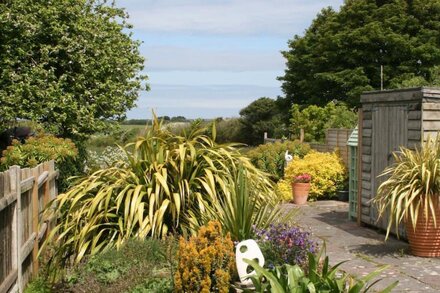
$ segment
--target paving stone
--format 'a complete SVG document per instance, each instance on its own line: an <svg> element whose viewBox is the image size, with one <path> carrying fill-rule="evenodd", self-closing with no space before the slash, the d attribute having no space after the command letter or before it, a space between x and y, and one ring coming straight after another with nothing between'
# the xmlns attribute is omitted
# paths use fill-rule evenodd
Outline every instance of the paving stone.
<svg viewBox="0 0 440 293"><path fill-rule="evenodd" d="M284 205L286 209L297 209L300 214L297 218L300 226L307 230L312 232L312 236L322 244L325 240L327 254L333 264L343 261L348 261L341 265L341 269L353 275L364 276L383 265L389 265L388 269L382 272L379 277L381 281L374 286L377 291L398 280L399 284L392 292L440 292L440 258L422 258L409 255L409 245L405 242L391 237L385 242L385 234L372 228L362 227L348 220L348 203L336 201L317 201L304 206L298 206L291 204Z"/></svg>

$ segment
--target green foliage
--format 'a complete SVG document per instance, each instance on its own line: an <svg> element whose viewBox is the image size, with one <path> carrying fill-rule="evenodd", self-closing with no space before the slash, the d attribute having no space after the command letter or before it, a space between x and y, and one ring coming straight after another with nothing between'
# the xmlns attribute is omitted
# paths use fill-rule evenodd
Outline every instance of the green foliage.
<svg viewBox="0 0 440 293"><path fill-rule="evenodd" d="M243 126L239 118L229 118L227 119L217 119L216 124L217 133L216 142L219 143L233 143L231 142L240 143L245 143L246 141Z"/></svg>
<svg viewBox="0 0 440 293"><path fill-rule="evenodd" d="M258 265L257 261L251 260L244 260L255 269L257 276L251 278L256 290L251 291L246 289L245 292L274 292L281 293L285 292L296 293L319 292L332 292L336 293L343 292L353 293L368 292L377 281L374 282L370 285L368 284L389 266L382 266L369 274L359 279L354 278L340 270L339 267L343 262L339 263L334 266L330 266L328 255L322 261L322 251L319 255L308 254L309 263L308 268L305 272L300 266L287 264L278 266L271 270L265 269ZM397 280L379 292L386 293L391 292L392 289L397 286L398 282Z"/></svg>
<svg viewBox="0 0 440 293"><path fill-rule="evenodd" d="M411 150L402 146L399 152L393 153L395 162L393 165L385 169L381 176L391 176L379 186L377 196L372 200L378 207L380 217L387 215L388 224L386 237L388 237L393 225L398 236L399 231L398 226L403 221L410 221L414 226L420 216L421 211L426 218L431 215L435 223L438 223L435 214L436 205L438 204L440 185L440 138L434 139L429 139L424 143L420 149Z"/></svg>
<svg viewBox="0 0 440 293"><path fill-rule="evenodd" d="M228 293L231 279L234 275L236 266L235 262L234 245L228 233L224 238L220 223L211 220L207 225L200 228L197 236L193 236L187 241L182 237L179 243L179 263L174 279L176 292L195 292L208 293L213 292Z"/></svg>
<svg viewBox="0 0 440 293"><path fill-rule="evenodd" d="M40 277L37 277L37 278L33 280L29 283L24 291L26 293L52 293L51 287L50 286L46 280Z"/></svg>
<svg viewBox="0 0 440 293"><path fill-rule="evenodd" d="M255 237L255 228L265 229L271 224L280 221L286 221L294 216L294 211L290 212L282 211L281 206L277 205L275 200L271 199L269 194L265 193L251 186L249 178L249 172L240 167L238 173L231 177L227 183L232 187L224 196L214 200L206 207L206 212L193 217L203 220L202 222L207 223L211 220L217 220L221 225L224 232L230 234L233 241L241 241Z"/></svg>
<svg viewBox="0 0 440 293"><path fill-rule="evenodd" d="M86 254L94 254L110 246L120 247L126 240L133 237L142 238L147 236L162 237L169 232L192 233L203 221L196 215L205 214L209 206L235 191L234 179L240 167L245 170L249 189L260 191L256 204L259 208L276 202L271 182L264 173L254 167L250 161L236 150L233 145L217 145L210 137L200 134L206 131L195 127L184 136L176 136L164 129L156 118L153 125L149 127L143 137L138 137L136 141L126 146L128 162L121 161L108 168L102 169L78 180L72 189L54 199L55 210L49 209L45 211L45 218L57 217L58 221L45 243L52 243L58 247L53 259L57 263L73 259L78 263Z"/></svg>
<svg viewBox="0 0 440 293"><path fill-rule="evenodd" d="M38 287L52 289L48 291L30 291L43 293L59 292L172 292L173 284L173 276L177 263L177 253L178 243L176 239L170 237L163 240L159 240L148 238L141 240L130 240L122 246L120 250L110 249L86 259L78 265L69 268L68 272L64 279L60 279L57 283L50 284L47 280L39 279L30 283L31 288Z"/></svg>
<svg viewBox="0 0 440 293"><path fill-rule="evenodd" d="M0 3L0 80L0 125L17 118L27 119L41 122L45 127L58 135L81 140L93 133L108 128L108 120L118 120L124 117L126 110L132 108L144 81L147 77L139 75L144 61L139 52L140 42L131 40L130 25L126 22L128 17L124 10L116 7L111 1L85 0L63 0L48 2L44 0L14 0Z"/></svg>
<svg viewBox="0 0 440 293"><path fill-rule="evenodd" d="M417 1L407 0L388 0L380 1L366 0L364 1L345 1L338 11L328 8L323 9L317 16L310 27L306 31L304 36L296 36L288 42L289 49L282 54L287 60L285 74L278 79L283 82L282 87L290 103L323 105L334 99L345 101L350 107L359 105L360 92L381 88L380 67L384 65L384 88L393 88L408 85L407 80L413 80L412 85L438 84L438 78L432 70L440 64L440 6L438 0Z"/></svg>
<svg viewBox="0 0 440 293"><path fill-rule="evenodd" d="M314 141L324 141L326 130L330 128L346 128L350 129L355 127L357 123L357 114L349 109L345 104L335 104L334 102L330 102L324 107L320 107L315 105L311 105L305 108L301 109L300 105L294 104L291 109L290 128L294 137L299 138L300 134L300 129L304 129L304 140L309 142Z"/></svg>
<svg viewBox="0 0 440 293"><path fill-rule="evenodd" d="M287 128L284 122L283 110L280 106L279 103L282 99L275 100L265 97L256 100L240 111L241 121L243 125L243 134L244 142L250 145L257 145L263 143L264 132L267 132L269 137L278 137L280 138L287 135Z"/></svg>
<svg viewBox="0 0 440 293"><path fill-rule="evenodd" d="M79 151L73 142L69 139L58 138L48 134L42 134L35 137L28 138L23 144L16 140L13 141L13 144L3 151L3 156L0 160L0 170L5 170L14 165L18 165L22 167L34 167L41 163L52 160L54 160L56 164L56 168L60 170L59 185L59 190L64 190L69 185L68 178L81 172L79 161Z"/></svg>
<svg viewBox="0 0 440 293"><path fill-rule="evenodd" d="M334 196L337 190L342 189L347 178L347 171L345 167L337 153L323 153L312 151L302 158L295 158L286 166L284 179L278 182L279 189L287 193L278 195L284 199L292 199L291 184L293 177L305 173L310 174L312 178L311 183L311 187L309 197L313 199L321 198L327 196Z"/></svg>
<svg viewBox="0 0 440 293"><path fill-rule="evenodd" d="M78 154L78 150L70 139L64 139L55 137L51 135L42 135L35 137L31 137L26 140L24 144L16 140L13 141L13 144L3 151L3 156L0 161L2 169L6 169L14 165L18 165L22 167L34 167L43 162L53 160L58 164L63 164L70 160L74 160Z"/></svg>
<svg viewBox="0 0 440 293"><path fill-rule="evenodd" d="M283 142L278 142L259 145L258 147L252 149L248 152L246 154L251 160L252 163L261 170L271 175L271 176L274 181L278 181L279 179L283 178L284 174L285 160L285 152L289 150L289 154L296 156L300 158L304 157L310 150L310 146L307 144L301 143L298 141L285 141Z"/></svg>

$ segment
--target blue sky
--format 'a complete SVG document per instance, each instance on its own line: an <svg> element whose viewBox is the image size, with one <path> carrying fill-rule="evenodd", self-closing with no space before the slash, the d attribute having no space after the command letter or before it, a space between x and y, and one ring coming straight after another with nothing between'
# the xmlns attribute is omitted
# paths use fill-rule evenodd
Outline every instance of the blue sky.
<svg viewBox="0 0 440 293"><path fill-rule="evenodd" d="M328 6L338 9L344 0L189 0L116 0L116 6L125 7L130 16L130 21L134 26L134 38L142 41L141 52L146 59L145 72L149 77L150 92L142 92L135 108L127 113L128 118L150 118L152 108L160 115L176 116L180 115L191 118L237 117L240 110L254 100L262 96L275 97L282 94L279 83L275 77L282 75L285 67L283 58L279 52L287 48L287 41L297 34L301 35L321 9Z"/></svg>

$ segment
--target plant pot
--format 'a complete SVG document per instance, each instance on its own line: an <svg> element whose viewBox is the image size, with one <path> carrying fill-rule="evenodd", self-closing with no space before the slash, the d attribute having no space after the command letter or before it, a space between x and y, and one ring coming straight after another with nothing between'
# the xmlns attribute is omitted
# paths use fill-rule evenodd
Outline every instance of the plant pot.
<svg viewBox="0 0 440 293"><path fill-rule="evenodd" d="M418 218L415 229L414 231L413 224L409 219L406 223L406 231L412 254L416 256L425 257L440 257L440 207L436 204L435 214L437 222L437 227L435 227L433 218L430 212L429 213L428 221L427 222L423 210L420 209Z"/></svg>
<svg viewBox="0 0 440 293"><path fill-rule="evenodd" d="M293 200L295 204L299 205L303 205L307 203L307 199L309 194L310 188L310 183L292 183Z"/></svg>
<svg viewBox="0 0 440 293"><path fill-rule="evenodd" d="M345 190L343 191L339 191L337 192L338 200L341 201L347 202L349 199L349 191L345 191Z"/></svg>

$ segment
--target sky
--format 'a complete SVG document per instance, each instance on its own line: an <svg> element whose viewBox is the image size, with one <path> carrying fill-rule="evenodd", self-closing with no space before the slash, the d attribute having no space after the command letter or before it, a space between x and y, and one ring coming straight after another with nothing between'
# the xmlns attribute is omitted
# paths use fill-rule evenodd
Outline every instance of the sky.
<svg viewBox="0 0 440 293"><path fill-rule="evenodd" d="M260 97L275 97L282 95L281 84L276 78L284 73L285 61L280 52L287 49L287 42L295 35L302 35L320 10L330 5L337 10L344 0L116 0L116 6L125 8L130 16L129 21L133 26L133 38L142 41L140 52L146 59L144 72L149 76L150 92L142 91L136 107L126 114L129 119L143 119L150 118L152 109L160 116L182 116L193 118L238 117L241 109Z"/></svg>

